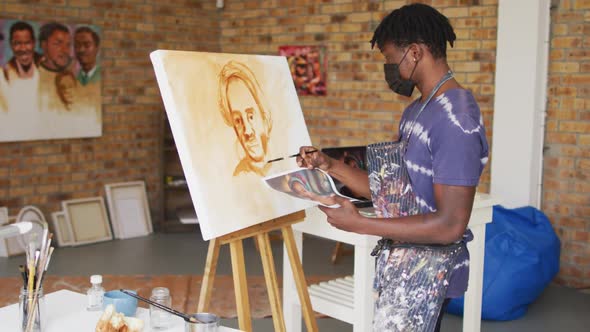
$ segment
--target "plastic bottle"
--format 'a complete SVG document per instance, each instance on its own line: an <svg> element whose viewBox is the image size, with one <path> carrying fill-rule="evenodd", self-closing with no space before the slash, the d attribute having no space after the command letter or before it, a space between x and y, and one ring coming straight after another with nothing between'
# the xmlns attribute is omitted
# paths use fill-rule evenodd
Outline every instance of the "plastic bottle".
<svg viewBox="0 0 590 332"><path fill-rule="evenodd" d="M95 311L102 310L103 300L104 295L105 291L102 285L102 275L91 275L90 280L92 287L88 289L87 294L88 303L87 310L91 311Z"/></svg>

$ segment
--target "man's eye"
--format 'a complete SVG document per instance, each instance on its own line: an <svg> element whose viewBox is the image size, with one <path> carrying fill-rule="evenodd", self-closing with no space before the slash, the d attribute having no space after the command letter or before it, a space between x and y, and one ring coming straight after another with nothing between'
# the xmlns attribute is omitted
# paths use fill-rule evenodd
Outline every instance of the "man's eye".
<svg viewBox="0 0 590 332"><path fill-rule="evenodd" d="M242 122L242 118L240 114L235 114L234 112L233 117L233 121L234 125L238 126L242 125L243 121Z"/></svg>

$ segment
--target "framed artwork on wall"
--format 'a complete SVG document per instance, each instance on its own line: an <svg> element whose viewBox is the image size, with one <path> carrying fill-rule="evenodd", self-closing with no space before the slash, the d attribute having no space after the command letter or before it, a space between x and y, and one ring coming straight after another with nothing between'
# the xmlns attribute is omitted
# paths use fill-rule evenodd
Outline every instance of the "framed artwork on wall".
<svg viewBox="0 0 590 332"><path fill-rule="evenodd" d="M326 73L327 69L327 63L325 47L314 45L309 46L279 46L279 55L287 57L290 72L294 82L297 93L301 96L311 95L314 96L323 96L327 95Z"/></svg>
<svg viewBox="0 0 590 332"><path fill-rule="evenodd" d="M119 239L123 239L147 235L153 232L150 212L145 183L144 181L136 181L134 182L115 183L105 185L105 189L109 214L115 237Z"/></svg>
<svg viewBox="0 0 590 332"><path fill-rule="evenodd" d="M100 50L101 28L91 25L67 24L54 21L45 22L11 19L0 19L0 35L4 37L0 42L0 142L87 137L102 136L101 83L101 69Z"/></svg>

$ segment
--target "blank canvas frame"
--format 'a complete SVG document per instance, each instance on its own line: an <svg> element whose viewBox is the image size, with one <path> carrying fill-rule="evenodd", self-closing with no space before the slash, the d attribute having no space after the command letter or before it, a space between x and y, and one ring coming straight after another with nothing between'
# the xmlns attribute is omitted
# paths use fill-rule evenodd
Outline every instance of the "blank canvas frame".
<svg viewBox="0 0 590 332"><path fill-rule="evenodd" d="M153 232L150 211L147 196L145 182L141 181L129 182L106 184L105 189L109 214L115 237L119 239L123 239L147 235Z"/></svg>
<svg viewBox="0 0 590 332"><path fill-rule="evenodd" d="M9 222L8 209L5 207L0 207L0 226L7 224ZM6 257L8 256L7 249L7 239L0 239L0 257Z"/></svg>
<svg viewBox="0 0 590 332"><path fill-rule="evenodd" d="M69 223L72 231L73 245L79 245L107 241L113 238L104 201L102 197L94 197L92 198L78 199L62 201L63 210L67 223Z"/></svg>
<svg viewBox="0 0 590 332"><path fill-rule="evenodd" d="M63 211L57 212L52 212L52 221L53 227L57 236L56 241L60 247L72 245L73 243L73 236L71 226L68 222Z"/></svg>
<svg viewBox="0 0 590 332"><path fill-rule="evenodd" d="M0 207L0 226L8 223L9 216L8 215L8 211L7 207Z"/></svg>

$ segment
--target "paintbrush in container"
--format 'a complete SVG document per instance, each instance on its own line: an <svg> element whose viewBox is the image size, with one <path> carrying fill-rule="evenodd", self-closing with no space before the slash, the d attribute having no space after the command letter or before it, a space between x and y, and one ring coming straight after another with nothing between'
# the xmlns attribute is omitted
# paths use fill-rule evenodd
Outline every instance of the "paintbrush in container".
<svg viewBox="0 0 590 332"><path fill-rule="evenodd" d="M34 328L36 315L38 309L37 305L39 298L43 280L53 251L53 247L51 247L52 237L54 235L44 230L41 242L41 246L37 251L30 242L28 250L29 248L31 252L29 255L28 268L26 271L27 281L28 300L26 312L26 323L24 331L29 332Z"/></svg>
<svg viewBox="0 0 590 332"><path fill-rule="evenodd" d="M19 265L19 271L23 279L23 282L26 286L27 280L27 273L25 269L24 265Z"/></svg>
<svg viewBox="0 0 590 332"><path fill-rule="evenodd" d="M186 321L188 322L195 323L203 323L194 317L178 311L174 309L170 308L158 303L142 297L133 293L127 291L122 289L120 289L121 292L142 301L154 306L160 309L182 318Z"/></svg>

